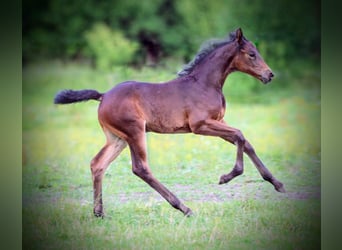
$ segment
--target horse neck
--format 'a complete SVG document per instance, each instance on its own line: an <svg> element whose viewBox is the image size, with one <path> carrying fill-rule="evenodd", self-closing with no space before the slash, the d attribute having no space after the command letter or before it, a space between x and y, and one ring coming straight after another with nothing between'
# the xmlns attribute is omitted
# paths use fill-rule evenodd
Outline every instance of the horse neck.
<svg viewBox="0 0 342 250"><path fill-rule="evenodd" d="M199 82L207 87L222 88L227 77L230 73L234 71L234 70L231 64L235 56L238 49L234 42L229 43L217 49L210 54L197 66L193 72L195 77L199 80Z"/></svg>

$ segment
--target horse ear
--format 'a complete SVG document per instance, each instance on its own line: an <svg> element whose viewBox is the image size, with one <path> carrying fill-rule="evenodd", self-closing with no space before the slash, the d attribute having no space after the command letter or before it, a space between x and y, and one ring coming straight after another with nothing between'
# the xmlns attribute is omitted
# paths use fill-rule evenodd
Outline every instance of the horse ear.
<svg viewBox="0 0 342 250"><path fill-rule="evenodd" d="M241 45L243 41L243 33L241 28L238 28L235 33L235 35L237 42Z"/></svg>

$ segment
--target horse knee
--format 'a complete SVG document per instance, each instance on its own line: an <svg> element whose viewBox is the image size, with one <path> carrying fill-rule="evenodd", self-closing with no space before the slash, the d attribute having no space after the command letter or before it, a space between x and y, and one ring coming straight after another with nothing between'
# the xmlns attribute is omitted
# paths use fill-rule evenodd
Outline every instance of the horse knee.
<svg viewBox="0 0 342 250"><path fill-rule="evenodd" d="M246 140L245 139L243 133L239 130L238 129L235 133L234 138L234 142L241 145L244 145Z"/></svg>

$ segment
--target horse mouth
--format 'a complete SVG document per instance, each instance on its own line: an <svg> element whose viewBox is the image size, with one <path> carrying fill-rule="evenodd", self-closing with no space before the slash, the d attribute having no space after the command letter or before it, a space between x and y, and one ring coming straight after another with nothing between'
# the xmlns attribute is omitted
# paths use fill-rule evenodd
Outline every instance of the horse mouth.
<svg viewBox="0 0 342 250"><path fill-rule="evenodd" d="M260 81L261 80L264 84L267 84L272 81L272 77L267 78L261 77Z"/></svg>
<svg viewBox="0 0 342 250"><path fill-rule="evenodd" d="M265 77L265 75L260 75L259 78L264 84L267 84L273 80L271 79L275 76L274 75L272 72L268 72Z"/></svg>

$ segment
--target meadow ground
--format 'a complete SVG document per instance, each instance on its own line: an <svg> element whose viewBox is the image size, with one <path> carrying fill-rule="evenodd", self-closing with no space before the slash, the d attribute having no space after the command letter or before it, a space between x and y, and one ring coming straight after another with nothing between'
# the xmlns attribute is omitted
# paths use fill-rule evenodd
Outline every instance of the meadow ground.
<svg viewBox="0 0 342 250"><path fill-rule="evenodd" d="M219 177L232 169L236 154L236 148L220 139L187 134L177 135L148 134L147 139L150 165L156 177L171 190L194 211L194 217L187 218L167 204L158 194L131 172L129 152L126 148L107 171L103 182L104 202L106 215L105 219L94 218L92 214L92 187L89 162L102 146L105 138L97 121L97 102L89 102L72 105L60 106L53 105L53 97L58 90L68 88L76 89L91 88L104 92L117 83L129 79L157 82L173 78L174 74L166 69L122 69L114 74L106 74L75 64L46 63L27 66L23 72L23 249L320 249L320 89L313 83L310 88L302 87L275 88L277 80L268 86L261 86L255 95L244 95L244 100L238 101L239 93L234 91L250 80L249 76L229 76L225 89L228 101L225 119L231 125L240 129L252 144L267 167L285 186L287 193L283 194L276 192L268 182L263 181L256 169L245 156L245 173L225 185L218 185Z"/></svg>

